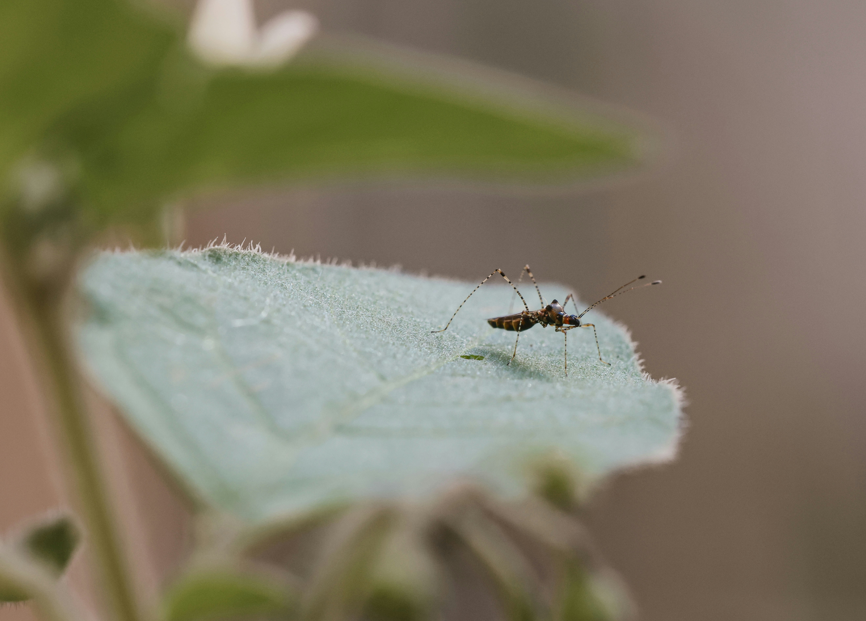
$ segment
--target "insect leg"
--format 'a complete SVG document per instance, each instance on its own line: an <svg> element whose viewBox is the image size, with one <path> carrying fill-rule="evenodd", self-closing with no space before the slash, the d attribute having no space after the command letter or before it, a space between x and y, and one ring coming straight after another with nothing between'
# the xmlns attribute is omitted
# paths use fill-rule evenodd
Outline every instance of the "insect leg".
<svg viewBox="0 0 866 621"><path fill-rule="evenodd" d="M513 294L510 302L508 312L507 314L512 314L514 301L516 297L516 294L517 293ZM518 287L521 283L525 272L523 271L522 271L517 283Z"/></svg>
<svg viewBox="0 0 866 621"><path fill-rule="evenodd" d="M557 327L555 331L563 333L564 337L564 362L565 376L568 377L567 362L567 331L572 328L578 326L574 326L570 327Z"/></svg>
<svg viewBox="0 0 866 621"><path fill-rule="evenodd" d="M544 302L535 278L533 274L530 269L529 264L524 267L525 272L528 273L535 287L538 294L541 306L539 307L544 308Z"/></svg>
<svg viewBox="0 0 866 621"><path fill-rule="evenodd" d="M525 265L517 284L520 285L520 284L525 273L528 273L538 293L541 305L540 308L544 307L543 299L536 281L533 274L530 269L529 265ZM509 307L508 314L512 313L513 304L515 296L513 294Z"/></svg>
<svg viewBox="0 0 866 621"><path fill-rule="evenodd" d="M587 328L591 327L593 329L600 361L606 365L611 366L608 362L604 361L601 356L599 343L597 334L596 325L589 323L585 323L578 327ZM574 326L577 327L579 326Z"/></svg>
<svg viewBox="0 0 866 621"><path fill-rule="evenodd" d="M501 269L496 269L481 282L467 297L460 305L442 330L435 330L430 332L435 333L444 332L450 325L456 315L463 306L473 294L495 274L499 273L514 290L521 299L527 312L529 311L528 305L523 297L512 282L508 278Z"/></svg>
<svg viewBox="0 0 866 621"><path fill-rule="evenodd" d="M564 311L569 300L571 300L576 312L578 310L576 306L575 298L573 293L570 293L566 298L564 303L563 304L563 309Z"/></svg>
<svg viewBox="0 0 866 621"><path fill-rule="evenodd" d="M519 337L523 324L523 320L521 317L521 321L518 327L516 341L515 339L515 344L513 352L512 357L509 361L508 365L510 366L511 362L515 359L516 355L517 346L519 341Z"/></svg>
<svg viewBox="0 0 866 621"><path fill-rule="evenodd" d="M564 366L565 374L566 378L568 376L567 361L567 331L563 331L564 339Z"/></svg>
<svg viewBox="0 0 866 621"><path fill-rule="evenodd" d="M555 330L558 332L567 333L567 331L577 328L593 328L598 352L600 361L604 364L611 366L610 364L602 359L600 351L600 347L597 334L596 325L588 323L577 326L559 327ZM566 351L565 355L566 357L566 376L567 374L567 334L565 343Z"/></svg>

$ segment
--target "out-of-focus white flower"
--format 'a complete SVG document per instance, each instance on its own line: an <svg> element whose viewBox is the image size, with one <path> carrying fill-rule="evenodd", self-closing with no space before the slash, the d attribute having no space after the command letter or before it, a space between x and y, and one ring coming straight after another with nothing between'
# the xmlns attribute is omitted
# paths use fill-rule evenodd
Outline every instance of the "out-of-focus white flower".
<svg viewBox="0 0 866 621"><path fill-rule="evenodd" d="M218 65L261 66L277 66L292 56L318 31L318 19L308 12L297 10L282 12L257 29L251 0L199 0L194 13L188 37L188 42L193 51L205 62Z"/></svg>

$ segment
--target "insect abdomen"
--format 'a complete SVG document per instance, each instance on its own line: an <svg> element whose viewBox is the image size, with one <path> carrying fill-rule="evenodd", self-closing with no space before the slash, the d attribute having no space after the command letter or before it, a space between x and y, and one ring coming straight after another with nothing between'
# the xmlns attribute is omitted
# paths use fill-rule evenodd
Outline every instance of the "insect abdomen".
<svg viewBox="0 0 866 621"><path fill-rule="evenodd" d="M488 322L491 327L502 329L509 331L525 331L536 325L537 321L530 317L519 314L488 319Z"/></svg>

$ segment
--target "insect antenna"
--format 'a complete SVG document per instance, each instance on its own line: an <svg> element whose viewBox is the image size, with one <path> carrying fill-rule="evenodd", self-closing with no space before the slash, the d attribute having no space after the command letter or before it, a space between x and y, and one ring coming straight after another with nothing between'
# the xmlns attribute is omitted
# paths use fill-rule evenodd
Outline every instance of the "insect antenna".
<svg viewBox="0 0 866 621"><path fill-rule="evenodd" d="M513 288L522 301L527 312L529 312L529 308L525 300L516 287L504 273L501 269L496 269L481 282L467 297L460 305L442 330L435 330L430 332L435 333L444 332L450 325L456 315L463 306L474 293L493 276L498 273Z"/></svg>
<svg viewBox="0 0 866 621"><path fill-rule="evenodd" d="M652 281L654 282L638 285L625 290L625 288L634 283L645 278L645 275L642 275L637 278L618 288L618 289L594 303L581 313L578 316L579 319L596 306L614 297L639 288L661 284L662 280Z"/></svg>

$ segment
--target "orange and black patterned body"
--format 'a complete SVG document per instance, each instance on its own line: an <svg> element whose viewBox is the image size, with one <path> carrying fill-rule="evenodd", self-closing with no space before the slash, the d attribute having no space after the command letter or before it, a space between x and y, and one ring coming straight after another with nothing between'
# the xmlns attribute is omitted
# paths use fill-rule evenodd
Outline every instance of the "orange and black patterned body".
<svg viewBox="0 0 866 621"><path fill-rule="evenodd" d="M579 327L581 323L578 316L565 314L564 310L557 300L553 300L549 305L542 309L535 311L527 311L515 314L492 318L487 320L491 327L512 331L522 332L529 329L538 324L546 328L549 324L560 328L565 325Z"/></svg>
<svg viewBox="0 0 866 621"><path fill-rule="evenodd" d="M509 331L524 331L529 329L536 325L539 321L536 313L531 312L527 313L520 313L493 318L487 320L491 327L502 329Z"/></svg>

